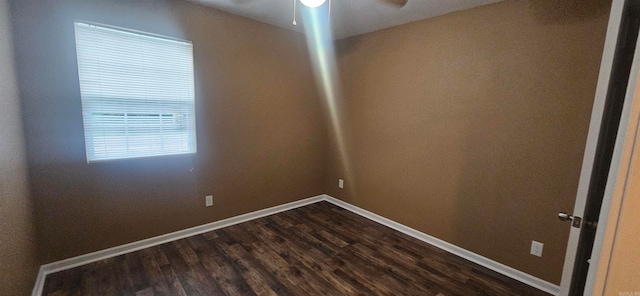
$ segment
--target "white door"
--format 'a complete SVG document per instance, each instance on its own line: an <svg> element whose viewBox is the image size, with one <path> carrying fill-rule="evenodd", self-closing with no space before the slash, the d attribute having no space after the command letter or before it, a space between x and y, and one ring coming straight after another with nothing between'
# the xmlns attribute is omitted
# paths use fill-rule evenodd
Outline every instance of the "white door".
<svg viewBox="0 0 640 296"><path fill-rule="evenodd" d="M621 28L623 31L626 27L621 25L623 18L623 9L626 1L634 0L613 0L602 59L590 124L577 193L575 206L571 215L577 217L584 217L586 204L594 170L594 166L596 159L596 149L598 145L605 107L605 103L610 90L610 79L614 64L614 55L618 47L623 45L617 43ZM571 228L562 275L560 295L565 296L569 294L577 260L584 260L588 258L577 258L581 228L584 224L577 223L577 227L566 225ZM629 77L633 77L627 86L628 91L635 88L639 60L634 58L634 63ZM630 99L625 99L625 104L620 121L620 126L625 126L629 119ZM606 216L609 212L610 203L604 201L602 205L599 221L606 221ZM619 165L620 159L616 159L615 151L611 164L610 175L607 182L612 179L617 171L614 166ZM622 134L618 133L615 150L619 148L618 142L624 140L626 129L621 129ZM588 269L591 274L596 265L594 264ZM596 237L596 250L599 246L597 240L602 238ZM585 295L590 295L589 289L585 289ZM598 229L605 227L601 224ZM600 230L597 235L602 235ZM636 52L640 49L636 46ZM640 56L636 53L636 57Z"/></svg>

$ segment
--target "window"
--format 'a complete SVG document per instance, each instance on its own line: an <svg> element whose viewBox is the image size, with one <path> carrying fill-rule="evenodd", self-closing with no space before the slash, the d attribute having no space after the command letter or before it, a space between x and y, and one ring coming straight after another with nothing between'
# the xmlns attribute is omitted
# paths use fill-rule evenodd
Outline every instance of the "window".
<svg viewBox="0 0 640 296"><path fill-rule="evenodd" d="M192 44L188 42L84 23L75 22L76 45L87 158L87 162L155 156L196 153L193 63Z"/></svg>

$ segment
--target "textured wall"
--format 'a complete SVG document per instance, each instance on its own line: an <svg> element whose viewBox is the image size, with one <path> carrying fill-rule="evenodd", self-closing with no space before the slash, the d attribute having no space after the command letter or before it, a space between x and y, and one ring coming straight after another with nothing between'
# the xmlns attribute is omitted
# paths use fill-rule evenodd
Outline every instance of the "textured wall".
<svg viewBox="0 0 640 296"><path fill-rule="evenodd" d="M20 112L20 102L18 98L13 57L13 46L10 28L9 9L7 1L0 0L0 169L0 294L7 295L28 295L33 287L34 280L37 272L35 241L31 202L28 191L28 180L23 131Z"/></svg>
<svg viewBox="0 0 640 296"><path fill-rule="evenodd" d="M33 1L12 1L15 20L18 72L23 103L33 198L36 204L39 241L43 262L50 262L190 227L323 193L325 153L325 129L306 51L304 36L268 25L224 13L185 1ZM86 164L73 25L74 20L84 20L186 39L194 43L198 154L191 156L164 157ZM204 208L204 196L214 194L214 208Z"/></svg>
<svg viewBox="0 0 640 296"><path fill-rule="evenodd" d="M569 229L566 224L557 222L557 212L573 208L605 34L609 5L606 1L593 1L588 4L570 1L506 1L350 38L340 43L339 50L343 96L342 108L345 132L348 136L352 176L344 191L337 188L337 178L348 178L336 156L329 166L324 189L329 194L504 264L554 283L559 284ZM540 258L528 255L532 239L545 243L544 256Z"/></svg>

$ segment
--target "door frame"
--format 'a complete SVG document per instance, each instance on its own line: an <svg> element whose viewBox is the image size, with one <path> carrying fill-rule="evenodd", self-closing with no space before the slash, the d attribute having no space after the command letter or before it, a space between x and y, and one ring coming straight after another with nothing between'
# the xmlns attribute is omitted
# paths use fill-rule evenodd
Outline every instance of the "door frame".
<svg viewBox="0 0 640 296"><path fill-rule="evenodd" d="M592 111L586 144L579 181L574 208L572 212L574 216L584 217L585 208L595 162L596 154L602 121L614 63L614 58L618 43L618 38L626 0L613 0L611 8L604 47ZM581 230L580 228L570 227L571 228L567 245L559 295L564 296L568 296L569 294L577 252ZM609 213L609 208L610 204L603 204L601 213Z"/></svg>

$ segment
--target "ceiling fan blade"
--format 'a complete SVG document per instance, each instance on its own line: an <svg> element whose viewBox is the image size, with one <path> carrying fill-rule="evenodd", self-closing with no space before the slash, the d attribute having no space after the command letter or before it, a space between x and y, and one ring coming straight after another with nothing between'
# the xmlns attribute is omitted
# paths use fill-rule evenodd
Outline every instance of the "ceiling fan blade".
<svg viewBox="0 0 640 296"><path fill-rule="evenodd" d="M379 0L385 3L393 5L397 7L401 7L405 6L408 2L408 0Z"/></svg>

